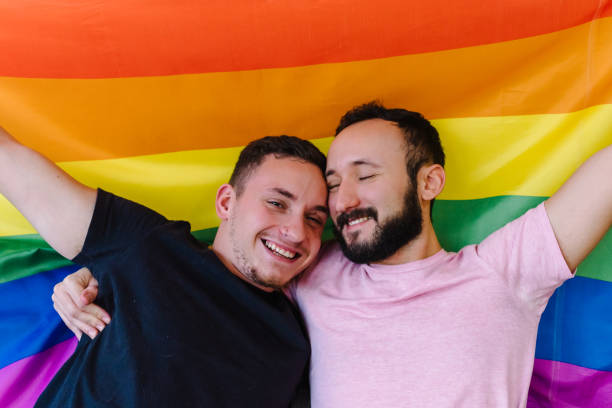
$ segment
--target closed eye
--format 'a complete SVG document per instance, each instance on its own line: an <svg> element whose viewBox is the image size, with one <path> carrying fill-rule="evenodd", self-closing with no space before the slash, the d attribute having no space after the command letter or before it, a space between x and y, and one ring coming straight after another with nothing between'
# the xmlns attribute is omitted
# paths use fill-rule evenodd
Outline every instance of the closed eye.
<svg viewBox="0 0 612 408"><path fill-rule="evenodd" d="M320 226L324 224L324 221L319 218L320 217L312 216L307 216L307 220L308 220Z"/></svg>
<svg viewBox="0 0 612 408"><path fill-rule="evenodd" d="M370 175L359 177L360 182L361 181L365 180L370 179L376 176L376 174L371 174L373 175Z"/></svg>

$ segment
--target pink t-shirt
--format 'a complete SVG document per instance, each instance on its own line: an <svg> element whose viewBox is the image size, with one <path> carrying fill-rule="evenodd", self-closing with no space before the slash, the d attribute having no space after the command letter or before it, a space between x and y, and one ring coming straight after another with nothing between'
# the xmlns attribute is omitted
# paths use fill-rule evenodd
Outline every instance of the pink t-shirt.
<svg viewBox="0 0 612 408"><path fill-rule="evenodd" d="M403 265L359 265L346 260L336 243L326 247L315 265L301 277L290 290L304 315L312 346L311 379L312 407L354 408L365 407L525 407L533 365L537 330L540 317L553 290L572 275L562 256L544 208L541 205L487 237L481 244L468 246L457 253L450 253L443 250L428 258Z"/></svg>

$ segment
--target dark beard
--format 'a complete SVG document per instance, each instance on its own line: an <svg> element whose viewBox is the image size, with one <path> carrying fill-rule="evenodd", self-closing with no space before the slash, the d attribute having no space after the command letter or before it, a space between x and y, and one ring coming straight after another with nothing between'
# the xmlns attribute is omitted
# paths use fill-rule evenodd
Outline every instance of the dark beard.
<svg viewBox="0 0 612 408"><path fill-rule="evenodd" d="M372 239L366 242L354 243L348 246L341 232L342 227L351 219L369 216L378 221L377 212L375 208L357 209L347 214L343 213L337 217L337 226L333 224L333 231L345 256L355 264L372 263L386 259L392 255L415 238L421 233L423 220L421 210L416 192L411 187L404 197L404 205L400 212L382 224L377 223Z"/></svg>

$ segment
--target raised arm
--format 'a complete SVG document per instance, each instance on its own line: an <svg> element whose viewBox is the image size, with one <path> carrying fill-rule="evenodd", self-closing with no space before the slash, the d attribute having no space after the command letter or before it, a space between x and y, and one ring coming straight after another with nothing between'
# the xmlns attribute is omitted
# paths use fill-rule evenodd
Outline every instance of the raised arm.
<svg viewBox="0 0 612 408"><path fill-rule="evenodd" d="M19 143L10 135L0 127L0 193L6 197L28 220L46 241L59 253L70 260L79 253L83 245L92 215L96 197L96 191L79 183L45 157Z"/></svg>
<svg viewBox="0 0 612 408"><path fill-rule="evenodd" d="M608 146L591 157L570 177L554 195L545 202L547 213L565 259L570 269L574 270L597 244L609 229L612 223L612 146Z"/></svg>

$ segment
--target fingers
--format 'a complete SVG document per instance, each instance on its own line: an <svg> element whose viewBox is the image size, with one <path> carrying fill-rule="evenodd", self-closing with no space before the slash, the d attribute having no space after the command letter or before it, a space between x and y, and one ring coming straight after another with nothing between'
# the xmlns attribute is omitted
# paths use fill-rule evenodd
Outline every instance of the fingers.
<svg viewBox="0 0 612 408"><path fill-rule="evenodd" d="M79 338L83 332L93 339L104 327L104 323L99 321L96 317L88 314L85 309L86 306L81 306L76 304L66 290L63 282L58 284L54 287L54 291L52 297L54 308L58 313L61 319L72 332Z"/></svg>
<svg viewBox="0 0 612 408"><path fill-rule="evenodd" d="M79 296L80 303L84 306L90 304L94 302L97 296L97 285L95 288L89 287L86 288L82 290Z"/></svg>
<svg viewBox="0 0 612 408"><path fill-rule="evenodd" d="M68 276L60 283L55 286L52 297L54 308L68 328L80 339L82 333L86 334L93 339L110 321L110 317L106 311L98 306L92 303L96 298L98 290L98 283L88 270L84 268Z"/></svg>
<svg viewBox="0 0 612 408"><path fill-rule="evenodd" d="M82 335L82 331L77 327L73 325L70 321L56 305L54 297L52 295L52 298L54 302L53 306L56 311L64 323L69 329L69 330L73 332L78 339L80 340Z"/></svg>
<svg viewBox="0 0 612 408"><path fill-rule="evenodd" d="M56 311L66 326L80 339L83 332L87 333L92 339L97 334L97 330L93 327L89 327L80 322L77 322L71 317L78 308L74 303L63 287L63 283L60 283L54 286L54 291L52 295L53 306Z"/></svg>
<svg viewBox="0 0 612 408"><path fill-rule="evenodd" d="M106 311L93 303L98 295L98 282L87 268L81 268L75 273L73 278L70 275L65 278L66 288L74 303L78 305L82 312L88 313L105 324L101 327L95 326L101 330L104 326L104 325L110 323L110 316Z"/></svg>
<svg viewBox="0 0 612 408"><path fill-rule="evenodd" d="M74 302L82 306L86 305L93 302L97 296L98 286L98 282L87 268L81 268L76 272L67 276L64 280L68 294L71 296Z"/></svg>

